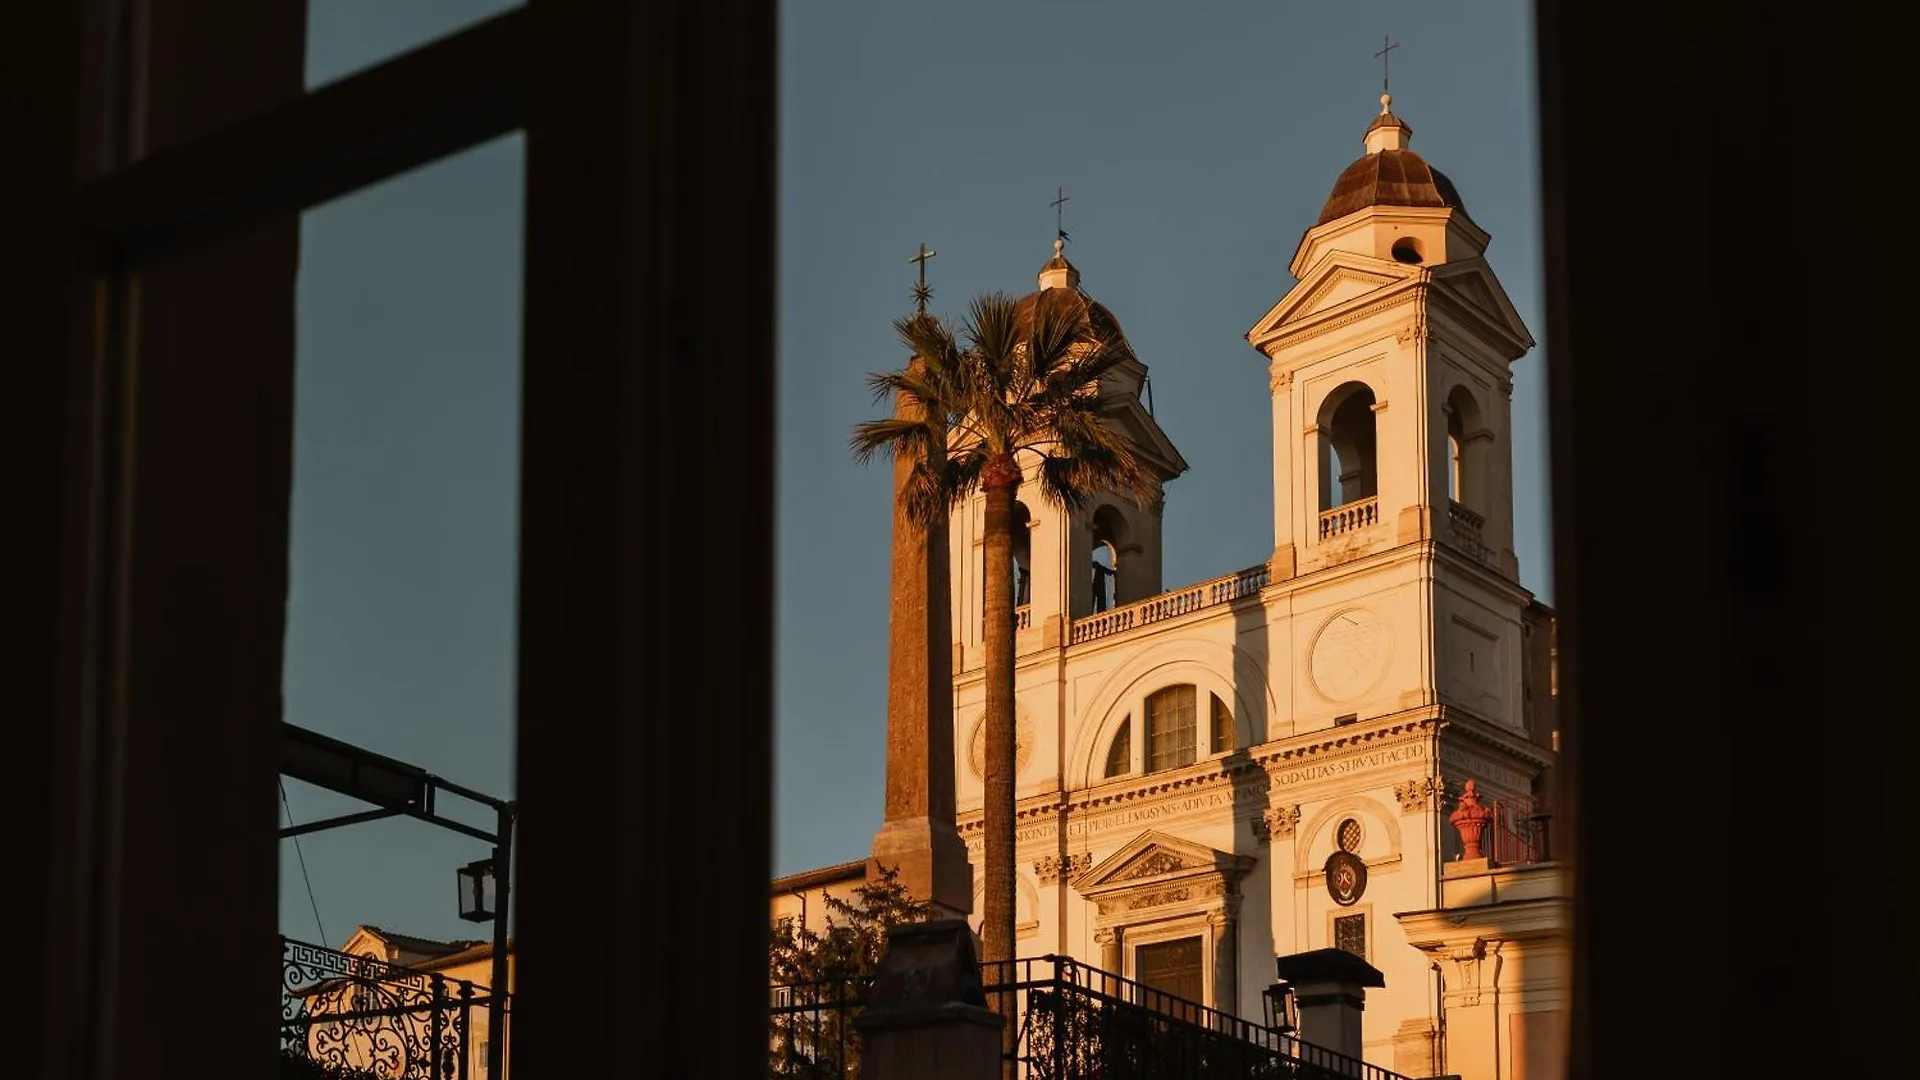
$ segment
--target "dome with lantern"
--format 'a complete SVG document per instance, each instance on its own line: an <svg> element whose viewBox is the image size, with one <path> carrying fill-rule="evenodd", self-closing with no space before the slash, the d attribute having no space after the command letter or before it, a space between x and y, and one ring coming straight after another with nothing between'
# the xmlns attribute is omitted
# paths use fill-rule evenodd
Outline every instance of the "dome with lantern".
<svg viewBox="0 0 1920 1080"><path fill-rule="evenodd" d="M1465 211L1464 203L1450 179L1409 148L1412 128L1391 111L1391 95L1381 95L1381 112L1373 121L1363 137L1367 153L1343 170L1317 219L1317 227L1363 209L1380 206L1449 208Z"/></svg>

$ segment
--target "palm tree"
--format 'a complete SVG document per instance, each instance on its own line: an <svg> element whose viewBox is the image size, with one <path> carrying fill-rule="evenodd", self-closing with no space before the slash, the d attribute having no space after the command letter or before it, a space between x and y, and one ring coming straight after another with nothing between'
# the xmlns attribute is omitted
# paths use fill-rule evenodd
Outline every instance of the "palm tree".
<svg viewBox="0 0 1920 1080"><path fill-rule="evenodd" d="M1015 751L1013 578L1013 510L1022 479L1030 479L1046 502L1075 511L1103 492L1128 490L1138 502L1151 499L1153 478L1104 418L1101 377L1131 356L1123 339L1103 339L1070 289L1047 289L1022 302L997 292L974 299L963 329L965 348L941 321L922 313L895 322L895 330L914 358L904 369L869 376L876 403L891 397L900 405L894 417L857 424L852 450L863 464L878 454L914 464L898 495L910 519L926 523L944 522L947 512L978 489L984 495L984 593L985 756L983 961L1012 960L1015 918Z"/></svg>

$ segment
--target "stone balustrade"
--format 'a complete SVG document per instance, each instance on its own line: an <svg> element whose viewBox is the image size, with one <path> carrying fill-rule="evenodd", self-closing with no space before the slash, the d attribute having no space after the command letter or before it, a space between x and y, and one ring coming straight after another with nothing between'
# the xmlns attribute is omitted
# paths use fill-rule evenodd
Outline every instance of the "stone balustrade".
<svg viewBox="0 0 1920 1080"><path fill-rule="evenodd" d="M1323 541L1351 532L1371 527L1378 522L1377 496L1351 502L1321 513L1319 520L1319 539Z"/></svg>
<svg viewBox="0 0 1920 1080"><path fill-rule="evenodd" d="M1263 564L1073 621L1069 641L1075 644L1100 638L1258 593L1268 583L1269 568Z"/></svg>

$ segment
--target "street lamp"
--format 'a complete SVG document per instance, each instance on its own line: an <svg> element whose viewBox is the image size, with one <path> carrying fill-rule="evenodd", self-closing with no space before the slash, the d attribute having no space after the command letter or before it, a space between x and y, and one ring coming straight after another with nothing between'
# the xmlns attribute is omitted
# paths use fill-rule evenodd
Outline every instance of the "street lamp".
<svg viewBox="0 0 1920 1080"><path fill-rule="evenodd" d="M473 862L457 870L460 919L472 922L489 922L497 917L497 884L493 859L488 858Z"/></svg>
<svg viewBox="0 0 1920 1080"><path fill-rule="evenodd" d="M1297 1030L1294 1013L1294 1000L1291 986L1284 982L1277 982L1270 985L1263 993L1267 1027L1282 1034L1290 1034Z"/></svg>
<svg viewBox="0 0 1920 1080"><path fill-rule="evenodd" d="M488 998L488 1031L486 1073L487 1080L498 1080L502 1077L505 1045L504 1007L508 991L506 889L499 870L509 865L513 813L511 804L502 804L499 810L498 843L491 857L469 863L456 871L460 918L472 922L492 922L494 926Z"/></svg>
<svg viewBox="0 0 1920 1080"><path fill-rule="evenodd" d="M457 870L459 914L464 921L493 923L492 971L487 1003L489 1027L487 1077L501 1079L504 1059L504 1015L508 994L507 933L512 887L510 882L516 805L446 781L420 768L282 721L281 774L366 802L375 808L280 829L282 839L342 826L398 816L411 816L494 845L491 858L476 861ZM496 813L496 828L491 832L436 812L436 797L446 793L491 807Z"/></svg>

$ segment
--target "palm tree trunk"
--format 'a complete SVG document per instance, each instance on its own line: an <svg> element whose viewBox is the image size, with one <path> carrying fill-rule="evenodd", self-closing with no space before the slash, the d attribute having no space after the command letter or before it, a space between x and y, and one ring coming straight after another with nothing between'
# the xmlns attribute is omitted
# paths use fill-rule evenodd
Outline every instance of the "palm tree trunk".
<svg viewBox="0 0 1920 1080"><path fill-rule="evenodd" d="M985 888L984 893L983 960L991 963L1014 959L1016 897L1015 854L1015 782L1016 748L1014 689L1014 617L1011 576L1013 509L1020 476L1017 464L1007 455L989 462L983 471L984 535L983 675L985 679L983 849ZM1018 1026L1011 992L995 1004L1007 1022L1006 1039L1011 1040ZM1011 965L1002 970L1012 976Z"/></svg>

